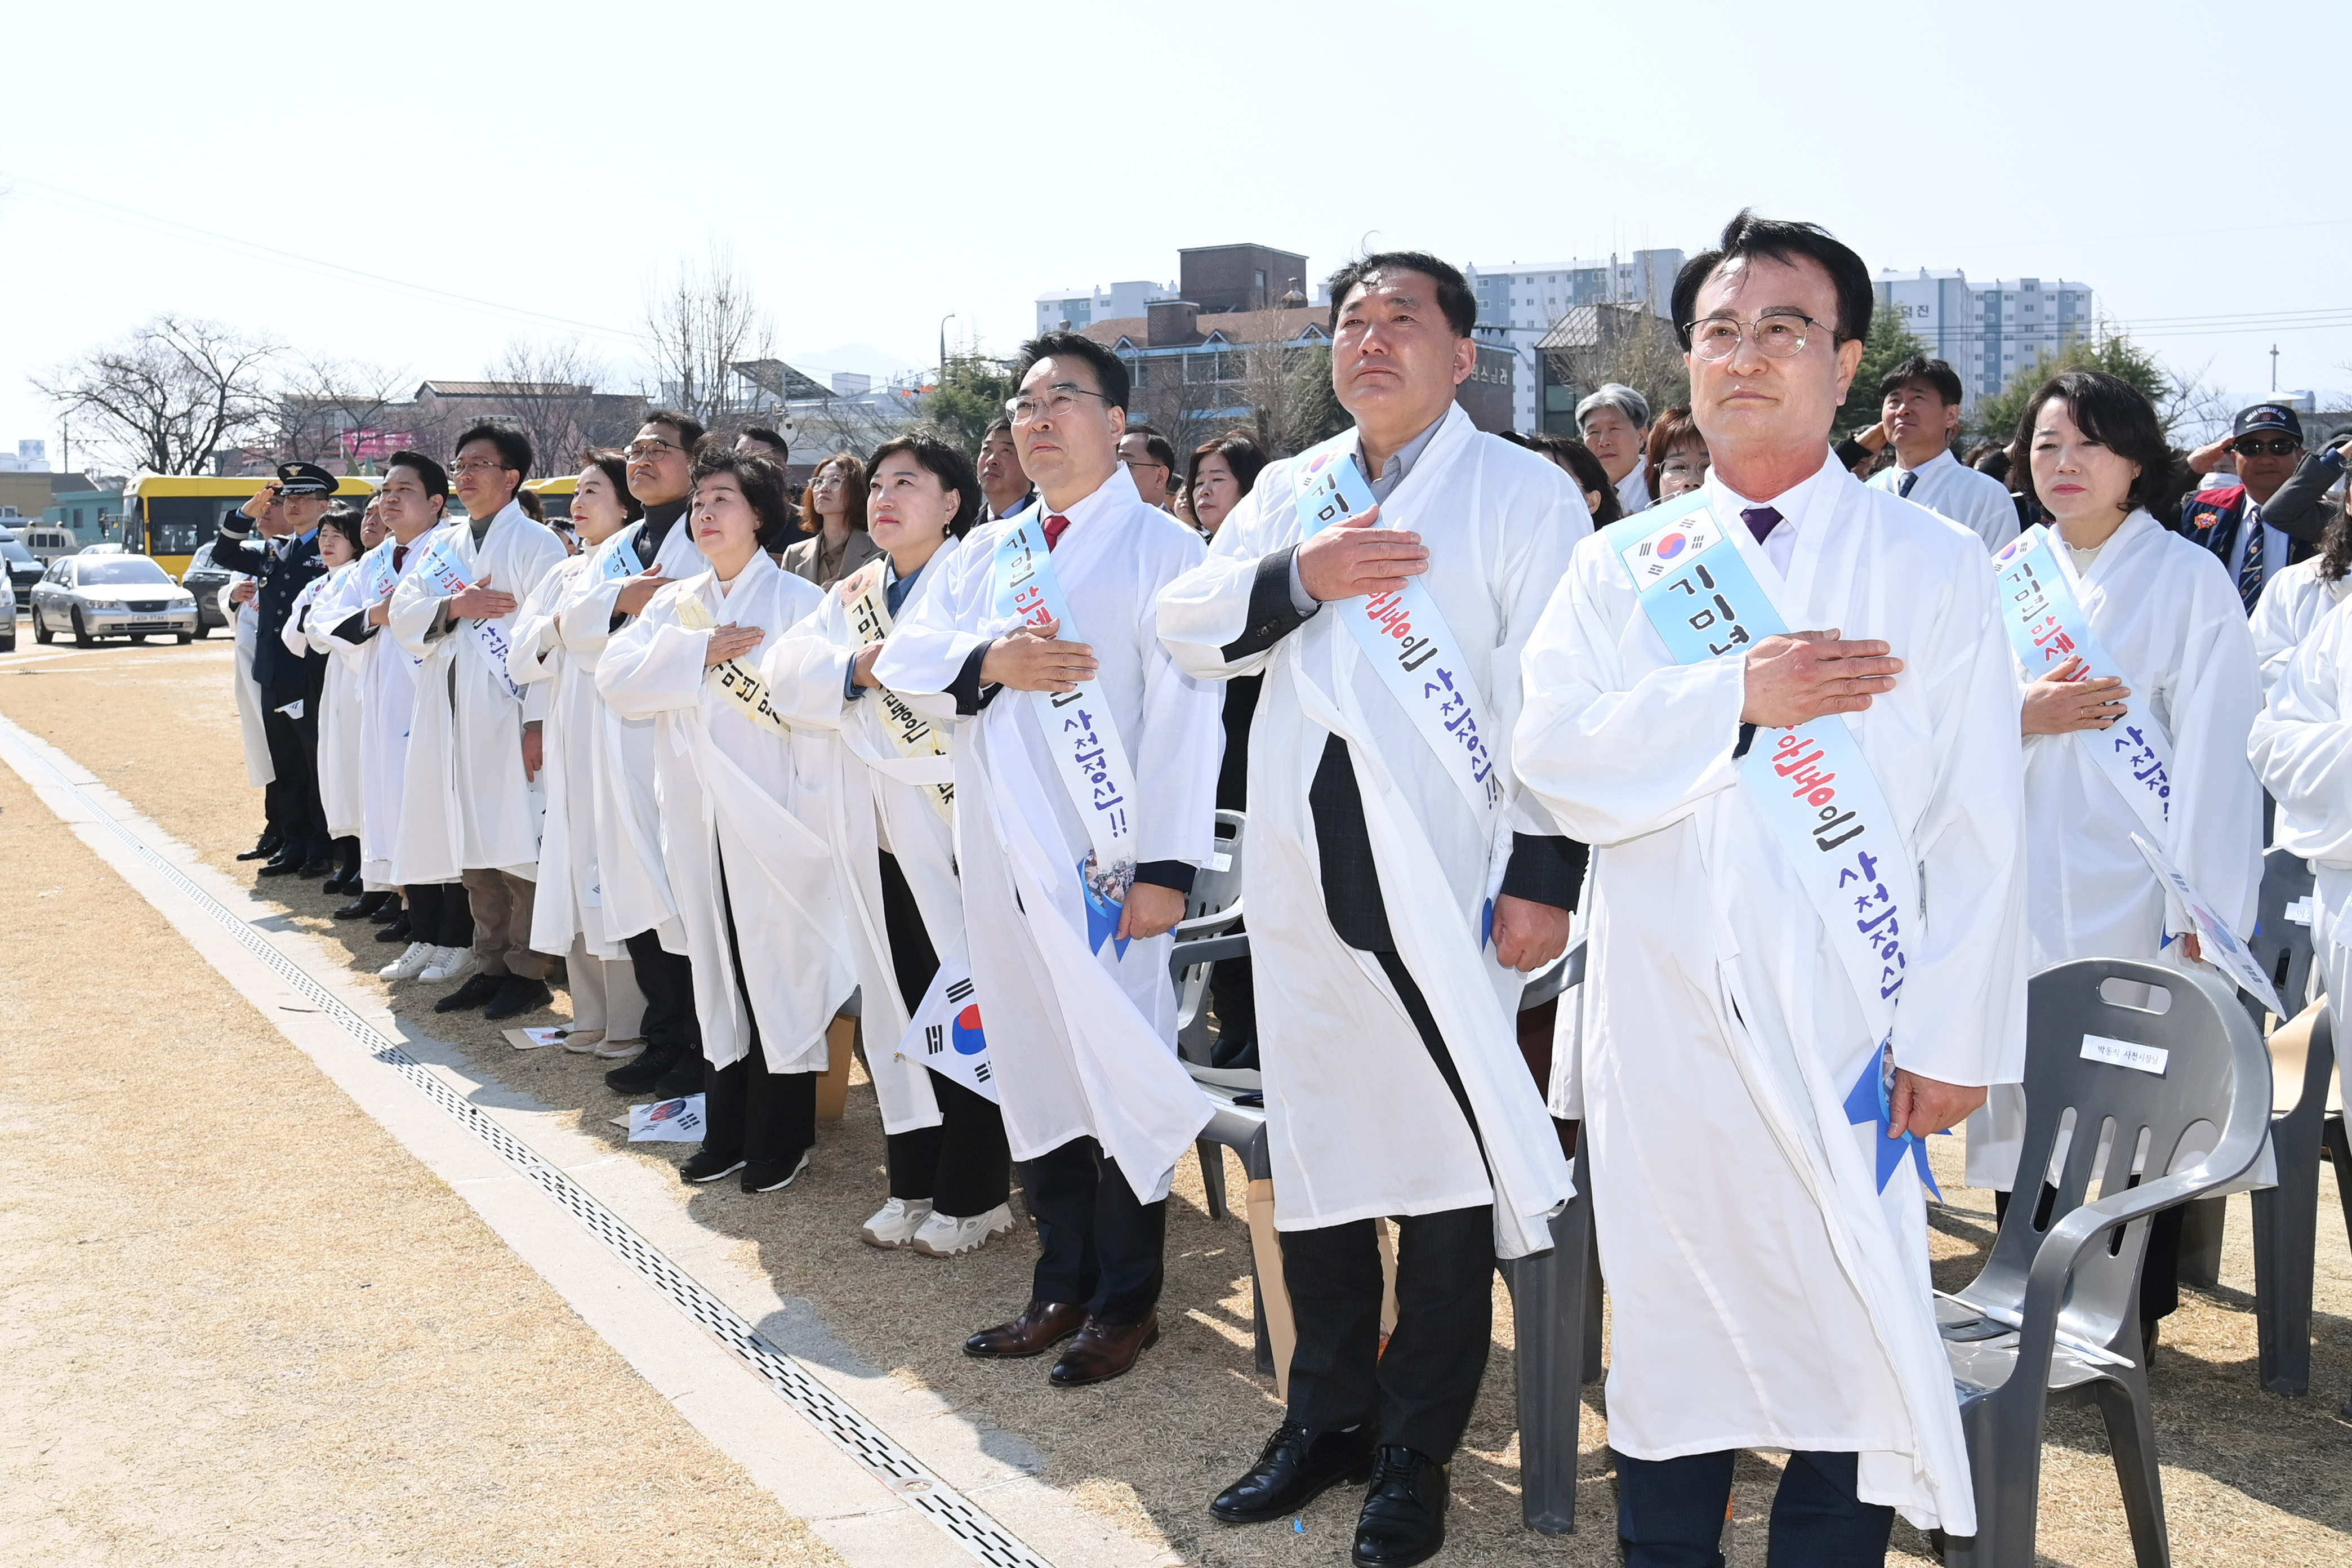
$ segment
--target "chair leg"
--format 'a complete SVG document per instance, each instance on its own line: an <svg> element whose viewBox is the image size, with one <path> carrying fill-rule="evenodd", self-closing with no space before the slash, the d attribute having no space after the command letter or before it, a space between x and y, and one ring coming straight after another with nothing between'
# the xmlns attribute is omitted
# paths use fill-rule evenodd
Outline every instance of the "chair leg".
<svg viewBox="0 0 2352 1568"><path fill-rule="evenodd" d="M1200 1163L1209 1217L1213 1221L1222 1221L1229 1217L1223 1145L1212 1140L1202 1139L1196 1142L1196 1150Z"/></svg>
<svg viewBox="0 0 2352 1568"><path fill-rule="evenodd" d="M2327 1116L2323 1125L2326 1151L2334 1167L2347 1238L2352 1240L2352 1136L2347 1136L2347 1119L2342 1113ZM2347 1397L2342 1412L2347 1419L2352 1419L2352 1397Z"/></svg>
<svg viewBox="0 0 2352 1568"><path fill-rule="evenodd" d="M2134 1368L2116 1379L2099 1381L2093 1389L2105 1424L2131 1535L2137 1568L2169 1568L2171 1561L2166 1528L2152 1416L2144 1370Z"/></svg>
<svg viewBox="0 0 2352 1568"><path fill-rule="evenodd" d="M1580 1197L1549 1223L1555 1245L1549 1251L1508 1261L1503 1268L1513 1297L1520 1447L1523 1523L1546 1536L1573 1531L1581 1415L1579 1382L1571 1373L1584 1338L1581 1321L1585 1289L1577 1276L1582 1258L1581 1237L1589 1224Z"/></svg>
<svg viewBox="0 0 2352 1568"><path fill-rule="evenodd" d="M1963 1407L1963 1418L1978 1514L1978 1531L1963 1557L1948 1557L1948 1563L1964 1562L1971 1568L2035 1568L2042 1427L2047 1395L2034 1373L2021 1368L2012 1374L2008 1385Z"/></svg>
<svg viewBox="0 0 2352 1568"><path fill-rule="evenodd" d="M2185 1226L2179 1246L2178 1278L2180 1283L2209 1289L2218 1285L2223 1244L2227 1199L2217 1198L2194 1201L2186 1205Z"/></svg>
<svg viewBox="0 0 2352 1568"><path fill-rule="evenodd" d="M2259 1380L2266 1391L2293 1396L2305 1394L2309 1384L2320 1134L2319 1119L2292 1115L2273 1121L2272 1138L2278 1185L2252 1193Z"/></svg>

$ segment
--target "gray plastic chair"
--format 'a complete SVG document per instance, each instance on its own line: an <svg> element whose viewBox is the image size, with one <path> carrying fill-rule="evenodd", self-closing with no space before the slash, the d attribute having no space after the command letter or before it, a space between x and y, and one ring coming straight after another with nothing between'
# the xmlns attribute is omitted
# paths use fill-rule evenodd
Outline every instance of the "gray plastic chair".
<svg viewBox="0 0 2352 1568"><path fill-rule="evenodd" d="M2138 1568L2167 1568L2170 1561L2137 1303L2149 1216L2239 1177L2257 1160L2271 1116L2270 1059L2252 1022L2222 980L2138 962L2093 959L2053 966L2030 981L2025 1092L2028 1112L2020 1171L2047 1171L2065 1112L2074 1111L2072 1131L2044 1226L2037 1226L2038 1203L2012 1203L1982 1273L1937 1309L1967 1436L1980 1533L1945 1542L1947 1568L2033 1568L2044 1410L2053 1403L2096 1403L2105 1421ZM2083 1056L2091 1036L2166 1051L2161 1075ZM2149 987L2169 997L2164 1012L2107 1002L2099 988L2109 978ZM2221 1130L2213 1149L2184 1171L2169 1171L2190 1129L2201 1121ZM2106 1128L2114 1132L2104 1172L2095 1170ZM2128 1175L2144 1140L2146 1180ZM2103 1196L2085 1202L2093 1178L2101 1177Z"/></svg>
<svg viewBox="0 0 2352 1568"><path fill-rule="evenodd" d="M1247 816L1239 811L1219 810L1214 820L1219 861L1199 870L1187 900L1187 916L1174 928L1171 966L1178 1001L1177 1037L1178 1057L1218 1112L1195 1143L1211 1218L1222 1221L1230 1215L1222 1148L1232 1147L1246 1160L1250 1142L1263 1130L1264 1109L1234 1104L1238 1097L1261 1091L1261 1079L1255 1069L1214 1068L1209 1063L1214 1038L1209 1026L1209 984L1216 963L1247 955L1247 934L1233 932L1243 918L1242 871Z"/></svg>

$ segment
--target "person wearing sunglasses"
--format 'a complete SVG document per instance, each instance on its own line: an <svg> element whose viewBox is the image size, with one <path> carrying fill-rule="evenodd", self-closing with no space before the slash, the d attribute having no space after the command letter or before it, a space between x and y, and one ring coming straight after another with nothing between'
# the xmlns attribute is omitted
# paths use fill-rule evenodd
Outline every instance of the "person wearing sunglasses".
<svg viewBox="0 0 2352 1568"><path fill-rule="evenodd" d="M2297 474L2305 438L2297 412L2284 404L2267 401L2240 411L2229 437L2200 448L2187 459L2190 471L2202 475L2215 472L2225 457L2233 461L2238 482L2192 491L2181 500L2176 528L2219 556L2231 574L2249 616L2261 599L2266 581L2317 552L2326 531L2327 510L2320 497L2341 470L2315 484L2325 469L2315 464L2311 475ZM2291 478L2305 481L2284 494Z"/></svg>

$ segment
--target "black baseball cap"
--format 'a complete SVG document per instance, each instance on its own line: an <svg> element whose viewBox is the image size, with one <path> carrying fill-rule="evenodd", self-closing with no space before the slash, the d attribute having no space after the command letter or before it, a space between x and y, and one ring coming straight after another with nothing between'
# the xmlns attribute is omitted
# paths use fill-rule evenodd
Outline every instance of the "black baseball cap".
<svg viewBox="0 0 2352 1568"><path fill-rule="evenodd" d="M276 470L281 494L287 496L325 497L335 494L339 485L338 478L317 465L306 462L281 464Z"/></svg>
<svg viewBox="0 0 2352 1568"><path fill-rule="evenodd" d="M2290 435L2300 444L2305 437L2298 416L2293 408L2278 403L2263 403L2243 409L2234 418L2232 437L2260 432L2276 431Z"/></svg>

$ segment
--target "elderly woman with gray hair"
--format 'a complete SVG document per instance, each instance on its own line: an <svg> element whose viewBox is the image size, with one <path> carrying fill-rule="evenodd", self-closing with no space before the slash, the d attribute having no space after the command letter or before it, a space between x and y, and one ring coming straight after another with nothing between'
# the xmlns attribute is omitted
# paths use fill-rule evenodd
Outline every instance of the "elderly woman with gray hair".
<svg viewBox="0 0 2352 1568"><path fill-rule="evenodd" d="M1643 394L1625 384L1609 382L1579 402L1574 414L1582 443L1601 461L1626 514L1641 510L1653 501L1644 469L1646 438L1651 420L1650 404Z"/></svg>

